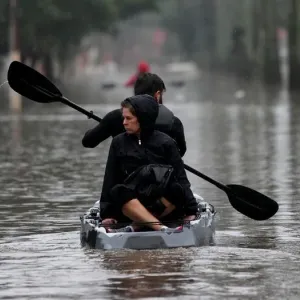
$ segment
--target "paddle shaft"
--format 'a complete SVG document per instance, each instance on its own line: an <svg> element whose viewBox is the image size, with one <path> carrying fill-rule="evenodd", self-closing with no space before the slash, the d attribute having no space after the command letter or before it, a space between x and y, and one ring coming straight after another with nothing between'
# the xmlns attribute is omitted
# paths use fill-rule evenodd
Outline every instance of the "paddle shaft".
<svg viewBox="0 0 300 300"><path fill-rule="evenodd" d="M207 181L214 185L225 192L230 199L233 197L238 200L242 202L244 202L246 201L242 198L241 198L234 194L234 191L229 187L213 179L185 164L184 163L184 168L195 175L202 178ZM259 209L259 206L247 202L247 204L257 209Z"/></svg>
<svg viewBox="0 0 300 300"><path fill-rule="evenodd" d="M230 192L231 190L230 188L223 184L219 182L218 182L202 173L189 166L185 164L184 163L184 168L195 175L202 178L207 181L216 186L220 189L226 192Z"/></svg>
<svg viewBox="0 0 300 300"><path fill-rule="evenodd" d="M89 118L93 119L99 122L103 121L102 120L101 118L97 116L91 111L90 112L79 106L73 102L68 99L64 97L58 97L58 100L63 103L67 105L84 114Z"/></svg>
<svg viewBox="0 0 300 300"><path fill-rule="evenodd" d="M52 97L54 102L58 101L71 107L80 112L84 114L89 118L91 118L99 122L103 121L102 120L101 118L93 114L93 113L91 110L90 112L86 110L80 106L63 96L52 93L51 92L44 89L43 87L39 86L35 86L34 88L44 94L48 96L48 97ZM23 80L23 81L27 82L24 80Z"/></svg>

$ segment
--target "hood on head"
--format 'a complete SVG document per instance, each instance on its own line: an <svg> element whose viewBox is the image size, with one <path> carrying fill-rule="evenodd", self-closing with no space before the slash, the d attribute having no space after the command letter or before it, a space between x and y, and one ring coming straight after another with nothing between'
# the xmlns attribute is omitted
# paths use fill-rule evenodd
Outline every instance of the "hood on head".
<svg viewBox="0 0 300 300"><path fill-rule="evenodd" d="M138 67L138 72L139 72L143 73L148 72L150 71L150 67L148 63L144 61L140 61L142 62L139 62Z"/></svg>
<svg viewBox="0 0 300 300"><path fill-rule="evenodd" d="M155 99L152 96L144 94L146 95L138 95L130 97L125 100L126 101L130 103L134 109L141 128L141 132L149 131L153 131L155 126L156 118L157 120L159 110L159 106Z"/></svg>

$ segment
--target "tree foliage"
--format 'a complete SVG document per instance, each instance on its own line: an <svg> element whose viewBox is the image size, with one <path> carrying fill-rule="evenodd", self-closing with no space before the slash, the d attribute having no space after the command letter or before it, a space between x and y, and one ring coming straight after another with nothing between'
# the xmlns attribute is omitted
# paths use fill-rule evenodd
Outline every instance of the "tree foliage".
<svg viewBox="0 0 300 300"><path fill-rule="evenodd" d="M118 20L122 20L130 17L135 14L149 10L155 10L157 7L157 0L82 0L78 1L70 0L17 0L17 15L19 27L19 37L22 50L29 51L37 51L42 53L64 49L70 45L75 45L79 43L83 36L91 31L98 31L107 32ZM0 0L0 32L1 36L0 43L0 51L7 51L8 47L9 5L9 0Z"/></svg>

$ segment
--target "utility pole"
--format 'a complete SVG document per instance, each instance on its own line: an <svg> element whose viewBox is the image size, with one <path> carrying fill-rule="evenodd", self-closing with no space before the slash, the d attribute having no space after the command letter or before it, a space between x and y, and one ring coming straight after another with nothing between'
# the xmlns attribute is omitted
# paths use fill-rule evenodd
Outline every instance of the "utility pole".
<svg viewBox="0 0 300 300"><path fill-rule="evenodd" d="M20 61L21 57L20 53L19 32L18 22L17 5L17 1L19 0L9 0L9 58L10 62L15 61ZM22 106L21 97L18 93L15 92L11 89L9 89L9 101L10 107L13 112L19 112L22 110Z"/></svg>

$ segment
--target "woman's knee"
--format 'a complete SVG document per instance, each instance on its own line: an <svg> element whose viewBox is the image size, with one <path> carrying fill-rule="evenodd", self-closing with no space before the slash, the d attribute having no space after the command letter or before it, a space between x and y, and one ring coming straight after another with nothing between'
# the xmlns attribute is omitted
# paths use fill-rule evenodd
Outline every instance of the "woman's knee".
<svg viewBox="0 0 300 300"><path fill-rule="evenodd" d="M130 210L138 209L140 207L141 203L137 198L133 198L135 199L131 199L124 203L122 207L122 213L125 214L126 214L127 211Z"/></svg>
<svg viewBox="0 0 300 300"><path fill-rule="evenodd" d="M158 214L159 217L163 217L169 214L176 209L176 206L169 201L169 200L164 197L163 197L157 201L161 203L161 207L160 210Z"/></svg>
<svg viewBox="0 0 300 300"><path fill-rule="evenodd" d="M175 205L170 202L169 200L164 197L163 196L160 200L161 202L165 207L165 208L169 208L174 207L175 209Z"/></svg>

